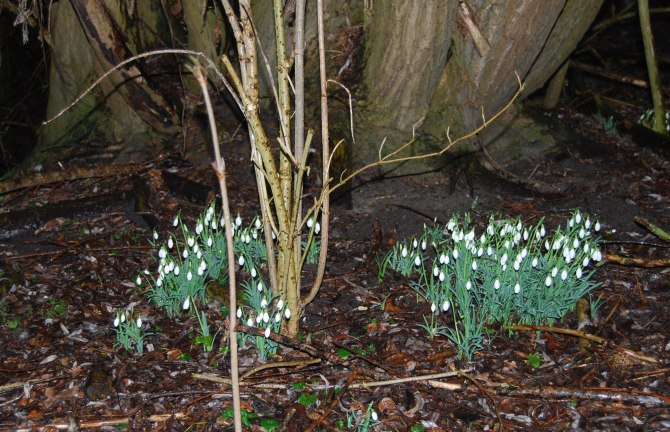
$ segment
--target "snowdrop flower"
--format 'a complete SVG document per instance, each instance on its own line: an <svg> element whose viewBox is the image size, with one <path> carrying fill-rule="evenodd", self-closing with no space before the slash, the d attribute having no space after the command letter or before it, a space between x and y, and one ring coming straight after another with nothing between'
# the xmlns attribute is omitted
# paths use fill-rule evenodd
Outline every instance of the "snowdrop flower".
<svg viewBox="0 0 670 432"><path fill-rule="evenodd" d="M445 264L447 259L447 256L443 253L442 253L439 258L439 263L441 264Z"/></svg>
<svg viewBox="0 0 670 432"><path fill-rule="evenodd" d="M280 312L277 312L274 318L275 323L279 323L281 319L281 315Z"/></svg>
<svg viewBox="0 0 670 432"><path fill-rule="evenodd" d="M212 220L211 222L211 226L212 230L216 230L217 229L217 225L215 220Z"/></svg>
<svg viewBox="0 0 670 432"><path fill-rule="evenodd" d="M452 253L453 254L453 258L456 259L458 258L459 254L457 249L454 249Z"/></svg>
<svg viewBox="0 0 670 432"><path fill-rule="evenodd" d="M487 251L487 256L491 256L493 253L492 247L490 246L488 246Z"/></svg>
<svg viewBox="0 0 670 432"><path fill-rule="evenodd" d="M258 237L258 235L256 230L255 229L252 233L252 237L255 241Z"/></svg>
<svg viewBox="0 0 670 432"><path fill-rule="evenodd" d="M515 271L519 271L520 267L520 261L516 260L515 261L513 265L513 267Z"/></svg>
<svg viewBox="0 0 670 432"><path fill-rule="evenodd" d="M261 303L260 304L261 308L265 308L267 306L267 302L266 299L262 299Z"/></svg>
<svg viewBox="0 0 670 432"><path fill-rule="evenodd" d="M236 314L236 315L238 319L242 317L242 309L238 307Z"/></svg>
<svg viewBox="0 0 670 432"><path fill-rule="evenodd" d="M197 259L201 259L202 257L202 253L199 249L196 254Z"/></svg>
<svg viewBox="0 0 670 432"><path fill-rule="evenodd" d="M580 212L577 212L575 216L575 220L577 224L581 223L582 217Z"/></svg>
<svg viewBox="0 0 670 432"><path fill-rule="evenodd" d="M249 318L246 325L249 327L253 327L254 326L254 322L252 318Z"/></svg>
<svg viewBox="0 0 670 432"><path fill-rule="evenodd" d="M138 328L141 328L142 324L142 322L141 317L138 317L136 321L136 324Z"/></svg>
<svg viewBox="0 0 670 432"><path fill-rule="evenodd" d="M194 239L193 237L189 237L187 240L188 245L189 247L193 247L194 243Z"/></svg>
<svg viewBox="0 0 670 432"><path fill-rule="evenodd" d="M523 237L524 241L527 241L529 237L529 231L526 229L524 229L523 233Z"/></svg>
<svg viewBox="0 0 670 432"><path fill-rule="evenodd" d="M201 276L204 274L204 271L200 266L197 271L197 273L200 277Z"/></svg>
<svg viewBox="0 0 670 432"><path fill-rule="evenodd" d="M439 277L439 281L442 282L445 280L445 274L441 271L440 270Z"/></svg>
<svg viewBox="0 0 670 432"><path fill-rule="evenodd" d="M161 274L156 281L156 285L157 287L161 287L163 282L162 274Z"/></svg>
<svg viewBox="0 0 670 432"><path fill-rule="evenodd" d="M249 233L245 234L244 240L246 244L249 244L251 242L251 238L249 234L247 234Z"/></svg>
<svg viewBox="0 0 670 432"><path fill-rule="evenodd" d="M190 270L187 274L187 280L190 281L191 281L193 276L191 271Z"/></svg>
<svg viewBox="0 0 670 432"><path fill-rule="evenodd" d="M119 326L120 322L120 320L118 314L117 315L115 319L113 324L115 328Z"/></svg>
<svg viewBox="0 0 670 432"><path fill-rule="evenodd" d="M210 247L212 246L213 242L213 240L211 236L209 236L207 240L207 246Z"/></svg>
<svg viewBox="0 0 670 432"><path fill-rule="evenodd" d="M588 266L590 262L589 257L585 257L583 260L582 265L582 267L586 267Z"/></svg>
<svg viewBox="0 0 670 432"><path fill-rule="evenodd" d="M221 227L224 227L225 225L225 221L224 217L221 217L220 221L219 223Z"/></svg>
<svg viewBox="0 0 670 432"><path fill-rule="evenodd" d="M186 259L188 256L188 250L185 248L182 253L183 258Z"/></svg>
<svg viewBox="0 0 670 432"><path fill-rule="evenodd" d="M499 279L495 279L494 283L494 287L496 290L500 288L500 283Z"/></svg>
<svg viewBox="0 0 670 432"><path fill-rule="evenodd" d="M554 277L556 276L558 272L558 268L556 267L554 267L551 272L551 276Z"/></svg>
<svg viewBox="0 0 670 432"><path fill-rule="evenodd" d="M596 222L594 226L594 230L597 232L599 232L601 227L600 222Z"/></svg>
<svg viewBox="0 0 670 432"><path fill-rule="evenodd" d="M507 253L504 253L500 261L501 265L505 265L507 263L508 257Z"/></svg>
<svg viewBox="0 0 670 432"><path fill-rule="evenodd" d="M199 251L199 245L197 244L195 244L193 248L193 251L197 254Z"/></svg>
<svg viewBox="0 0 670 432"><path fill-rule="evenodd" d="M472 285L470 280L469 279L466 283L466 289L469 290L471 289Z"/></svg>
<svg viewBox="0 0 670 432"><path fill-rule="evenodd" d="M378 419L378 415L375 410L371 411L371 418L375 423Z"/></svg>
<svg viewBox="0 0 670 432"><path fill-rule="evenodd" d="M587 216L587 218L584 224L585 228L588 229L591 227L591 222L589 218Z"/></svg>
<svg viewBox="0 0 670 432"><path fill-rule="evenodd" d="M579 245L579 241L576 237L573 241L573 248L577 249Z"/></svg>
<svg viewBox="0 0 670 432"><path fill-rule="evenodd" d="M415 239L414 239L412 244L413 248L417 248L418 246L418 241Z"/></svg>
<svg viewBox="0 0 670 432"><path fill-rule="evenodd" d="M313 227L313 223L314 223L312 218L309 218L306 223L307 227L311 229Z"/></svg>
<svg viewBox="0 0 670 432"><path fill-rule="evenodd" d="M198 223L195 230L198 235L202 232L204 228L202 223Z"/></svg>
<svg viewBox="0 0 670 432"><path fill-rule="evenodd" d="M276 306L277 308L277 309L281 310L283 307L283 300L281 299L280 298Z"/></svg>
<svg viewBox="0 0 670 432"><path fill-rule="evenodd" d="M173 271L175 276L178 276L180 272L180 270L179 266L174 266L174 270Z"/></svg>
<svg viewBox="0 0 670 432"><path fill-rule="evenodd" d="M454 230L456 224L455 223L453 219L453 218L448 222L447 227L447 228L449 231L453 231L453 228Z"/></svg>
<svg viewBox="0 0 670 432"><path fill-rule="evenodd" d="M601 261L602 257L600 250L596 249L592 252L591 256L593 260L597 262Z"/></svg>
<svg viewBox="0 0 670 432"><path fill-rule="evenodd" d="M126 313L122 313L120 319L121 323L124 323L126 320Z"/></svg>
<svg viewBox="0 0 670 432"><path fill-rule="evenodd" d="M527 249L525 248L523 248L520 255L520 259L525 259L528 253Z"/></svg>
<svg viewBox="0 0 670 432"><path fill-rule="evenodd" d="M284 315L287 320L290 319L291 315L291 313L290 309L287 308L286 310L285 308Z"/></svg>
<svg viewBox="0 0 670 432"><path fill-rule="evenodd" d="M263 292L262 291L264 287L262 281L259 281L257 285L257 289L259 292Z"/></svg>
<svg viewBox="0 0 670 432"><path fill-rule="evenodd" d="M135 280L136 284L136 285L140 286L142 282L142 280L140 276L138 274L136 281Z"/></svg>
<svg viewBox="0 0 670 432"><path fill-rule="evenodd" d="M262 221L261 223L260 219L256 218L255 223L254 225L256 229L260 229L262 225Z"/></svg>
<svg viewBox="0 0 670 432"><path fill-rule="evenodd" d="M178 216L176 216L173 221L173 226L176 227L178 226L179 220Z"/></svg>
<svg viewBox="0 0 670 432"><path fill-rule="evenodd" d="M414 263L416 266L420 266L421 262L421 260L418 254L415 258Z"/></svg>
<svg viewBox="0 0 670 432"><path fill-rule="evenodd" d="M256 316L256 320L255 320L257 324L260 324L261 323L263 319L263 315L261 314L260 314Z"/></svg>
<svg viewBox="0 0 670 432"><path fill-rule="evenodd" d="M479 247L477 251L477 256L480 257L483 255L483 248L481 247Z"/></svg>
<svg viewBox="0 0 670 432"><path fill-rule="evenodd" d="M257 272L255 268L256 267L252 267L251 272L251 277L254 278L257 276Z"/></svg>
<svg viewBox="0 0 670 432"><path fill-rule="evenodd" d="M582 239L585 237L586 233L584 229L585 228L581 228L579 232L579 238Z"/></svg>
<svg viewBox="0 0 670 432"><path fill-rule="evenodd" d="M242 220L239 214L237 214L237 216L235 220L235 225L238 227L240 227L242 223Z"/></svg>
<svg viewBox="0 0 670 432"><path fill-rule="evenodd" d="M576 278L579 279L582 277L583 273L583 272L582 268L578 268L576 272Z"/></svg>
<svg viewBox="0 0 670 432"><path fill-rule="evenodd" d="M406 257L408 253L407 248L403 246L403 248L401 252L401 256L404 258Z"/></svg>
<svg viewBox="0 0 670 432"><path fill-rule="evenodd" d="M241 256L239 257L238 262L239 266L243 266L245 262L245 259L243 255L239 255Z"/></svg>
<svg viewBox="0 0 670 432"><path fill-rule="evenodd" d="M477 270L477 263L474 259L472 262L472 270L475 271Z"/></svg>
<svg viewBox="0 0 670 432"><path fill-rule="evenodd" d="M450 306L450 302L448 300L443 303L442 308L443 311L446 312L449 310Z"/></svg>
<svg viewBox="0 0 670 432"><path fill-rule="evenodd" d="M150 274L148 270L149 269L145 269L144 271L143 269L143 273L146 275L149 275Z"/></svg>
<svg viewBox="0 0 670 432"><path fill-rule="evenodd" d="M564 282L567 279L568 273L566 269L563 269L561 273L561 278Z"/></svg>
<svg viewBox="0 0 670 432"><path fill-rule="evenodd" d="M266 326L265 332L265 334L264 332L266 338L269 338L271 331L270 326L268 326L267 328Z"/></svg>
<svg viewBox="0 0 670 432"><path fill-rule="evenodd" d="M435 312L437 308L436 309L436 304L433 302L431 305L431 312L434 313L435 313Z"/></svg>
<svg viewBox="0 0 670 432"><path fill-rule="evenodd" d="M169 237L167 243L168 249L172 249L174 245L174 243L172 237Z"/></svg>
<svg viewBox="0 0 670 432"><path fill-rule="evenodd" d="M501 266L503 272L505 272L507 268L507 265L505 264Z"/></svg>
<svg viewBox="0 0 670 432"><path fill-rule="evenodd" d="M548 288L552 283L552 279L551 276L547 276L545 280L545 284Z"/></svg>
<svg viewBox="0 0 670 432"><path fill-rule="evenodd" d="M531 262L533 268L536 268L538 264L538 260L535 256L535 258L533 258L532 263Z"/></svg>
<svg viewBox="0 0 670 432"><path fill-rule="evenodd" d="M159 236L157 232L154 229L153 234L153 238L154 240L158 240Z"/></svg>
<svg viewBox="0 0 670 432"><path fill-rule="evenodd" d="M514 290L515 294L519 294L519 293L521 289L520 284L517 282L514 287Z"/></svg>
<svg viewBox="0 0 670 432"><path fill-rule="evenodd" d="M433 269L433 276L436 277L438 276L440 271L438 267L436 265ZM138 279L139 281L139 277L138 275ZM138 284L139 286L139 283Z"/></svg>
<svg viewBox="0 0 670 432"><path fill-rule="evenodd" d="M421 249L424 250L425 250L427 246L427 243L424 239L421 243Z"/></svg>
<svg viewBox="0 0 670 432"><path fill-rule="evenodd" d="M183 307L182 305L183 310L185 310L189 309L190 303L190 296L187 296L183 303Z"/></svg>
<svg viewBox="0 0 670 432"><path fill-rule="evenodd" d="M317 222L315 228L315 234L319 234L320 232L321 227L319 222Z"/></svg>
<svg viewBox="0 0 670 432"><path fill-rule="evenodd" d="M546 239L544 245L546 250L549 251L551 248L549 243Z"/></svg>
<svg viewBox="0 0 670 432"><path fill-rule="evenodd" d="M264 323L268 323L270 319L269 315L267 311L266 310L263 314L263 315L262 319Z"/></svg>
<svg viewBox="0 0 670 432"><path fill-rule="evenodd" d="M507 249L509 249L510 245L510 244L509 240L505 240L504 244L504 248Z"/></svg>
<svg viewBox="0 0 670 432"><path fill-rule="evenodd" d="M480 237L480 243L484 244L486 241L486 235L484 234L483 233Z"/></svg>
<svg viewBox="0 0 670 432"><path fill-rule="evenodd" d="M543 224L540 229L540 232L539 233L541 238L545 236L546 234L545 228Z"/></svg>
<svg viewBox="0 0 670 432"><path fill-rule="evenodd" d="M467 239L469 241L473 241L475 234L474 229L467 234L466 240Z"/></svg>
<svg viewBox="0 0 670 432"><path fill-rule="evenodd" d="M490 223L487 227L487 228L486 232L491 236L495 233L494 228Z"/></svg>
<svg viewBox="0 0 670 432"><path fill-rule="evenodd" d="M167 252L164 247L161 247L158 253L159 258L165 258L167 256Z"/></svg>

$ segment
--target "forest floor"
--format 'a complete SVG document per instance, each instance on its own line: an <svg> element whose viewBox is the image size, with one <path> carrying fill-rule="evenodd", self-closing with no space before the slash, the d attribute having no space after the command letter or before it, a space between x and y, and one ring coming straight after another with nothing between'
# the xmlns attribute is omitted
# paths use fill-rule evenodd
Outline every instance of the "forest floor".
<svg viewBox="0 0 670 432"><path fill-rule="evenodd" d="M571 129L542 160L509 166L523 182L508 181L481 170L454 180L440 174L381 178L378 173L364 174L352 192L353 209L334 205L326 282L299 322L303 338L293 346L281 346L278 354L264 363L309 359L301 345L321 354L319 363L306 363L300 368L279 365L253 374L242 389L242 403L249 430L265 430L275 423L283 430L366 430L365 426L347 427L348 418L360 422L371 403L379 422L368 430L658 430L670 428L670 295L667 260L670 248L633 220L638 215L661 227L670 227L670 162L662 155L636 145L630 139L604 133L601 123L588 116L561 109L541 113ZM203 157L201 164L178 161L149 164L132 175L112 173L25 189L4 195L1 237L2 289L0 305L0 430L48 430L98 428L102 430L213 430L229 428L230 389L212 379L229 377L229 357L221 352L226 320L216 299L201 305L216 336L211 353L196 343L197 318L185 313L172 320L147 298L146 285L138 287L134 281L140 270L155 268L157 249L149 245L153 227L164 241L178 211L191 228L216 191L214 175ZM459 357L455 346L442 334L430 339L421 325L431 309L410 287L410 279L393 274L378 282L377 259L367 259L371 252L382 258L395 244L419 235L424 224L445 223L455 214L470 213L480 233L492 213L534 223L543 217L548 229L564 223L576 207L601 222L604 259L593 277L600 285L589 298L603 301L586 325L580 325L573 311L554 325L559 328L578 330L603 338L602 343L580 344L580 338L552 331L505 331L496 325L470 361ZM248 223L257 213L254 188L241 139L237 156L228 157L232 206ZM143 355L117 347L113 324L117 311L131 307L142 318L147 335ZM615 256L665 260L666 267L645 268L614 263ZM240 351L242 373L263 364L248 345ZM554 192L532 190L539 184L552 185ZM379 383L367 389L361 383Z"/></svg>

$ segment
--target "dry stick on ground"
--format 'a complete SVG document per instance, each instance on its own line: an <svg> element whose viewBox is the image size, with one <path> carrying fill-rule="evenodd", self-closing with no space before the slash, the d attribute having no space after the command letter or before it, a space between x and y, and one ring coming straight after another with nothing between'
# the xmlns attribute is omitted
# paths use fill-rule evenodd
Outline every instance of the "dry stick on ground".
<svg viewBox="0 0 670 432"><path fill-rule="evenodd" d="M646 268L663 267L670 266L670 258L658 258L660 259L641 258L625 257L618 255L608 253L604 253L604 257L607 261L614 262L621 265L630 266L642 267Z"/></svg>
<svg viewBox="0 0 670 432"><path fill-rule="evenodd" d="M596 400L625 403L630 405L653 406L663 406L670 405L670 397L658 394L638 392L631 392L614 388L584 388L580 389L551 387L543 387L535 389L506 389L502 388L497 390L497 394L501 396L522 398L547 399L590 400Z"/></svg>
<svg viewBox="0 0 670 432"><path fill-rule="evenodd" d="M82 421L75 424L76 430L108 427L115 428L122 424L127 424L131 421L129 417L117 417L103 420L98 420ZM62 422L58 423L53 423L46 425L40 425L35 427L23 428L19 428L14 431L18 432L29 432L46 429L65 430L67 431L72 430L73 426L70 422ZM148 421L152 423L160 423L165 422L171 419L182 419L187 417L187 413L177 412L176 413L166 414L156 414L149 416Z"/></svg>
<svg viewBox="0 0 670 432"><path fill-rule="evenodd" d="M661 363L656 358L639 353L633 351L615 344L601 337L576 330L546 326L526 325L512 325L504 327L506 330L519 331L541 331L564 334L574 336L592 341L602 345L607 346L631 357L644 362L655 364Z"/></svg>

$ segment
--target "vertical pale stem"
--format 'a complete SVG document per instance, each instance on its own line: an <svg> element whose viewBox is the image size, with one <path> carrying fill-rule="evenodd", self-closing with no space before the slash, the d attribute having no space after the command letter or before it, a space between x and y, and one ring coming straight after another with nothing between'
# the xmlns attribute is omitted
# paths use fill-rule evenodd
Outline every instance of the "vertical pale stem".
<svg viewBox="0 0 670 432"><path fill-rule="evenodd" d="M237 323L236 284L234 249L231 230L232 222L230 214L226 183L224 160L221 156L213 111L207 88L207 82L200 65L195 65L194 74L200 86L205 100L212 138L215 160L212 164L218 179L222 200L222 206L224 214L224 229L226 238L229 280L229 292L230 312L229 337L231 361L231 384L233 396L234 417L235 431L242 432L240 402L238 360L237 354L238 348L236 327Z"/></svg>
<svg viewBox="0 0 670 432"><path fill-rule="evenodd" d="M655 53L650 19L649 4L648 0L638 0L639 17L649 79L650 88L652 95L654 114L654 120L653 129L661 133L665 132L665 113L661 88L661 83Z"/></svg>

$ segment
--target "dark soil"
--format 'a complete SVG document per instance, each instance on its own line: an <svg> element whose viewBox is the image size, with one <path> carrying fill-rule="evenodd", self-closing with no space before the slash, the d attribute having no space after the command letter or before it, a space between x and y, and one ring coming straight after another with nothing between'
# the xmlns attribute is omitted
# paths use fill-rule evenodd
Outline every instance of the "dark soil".
<svg viewBox="0 0 670 432"><path fill-rule="evenodd" d="M634 222L638 215L667 230L670 226L670 163L665 154L644 148L627 137L606 134L598 121L569 107L541 113L528 108L533 116L542 117L556 129L557 146L541 160L517 161L497 173L477 169L455 179L438 173L393 178L373 171L362 175L352 192L353 209L334 205L327 279L301 319L302 343L323 354L320 362L299 369L280 367L264 370L251 377L252 386L242 388L242 406L250 415L248 430L261 430L261 419L275 419L284 430L338 430L338 422L372 403L381 423L372 430L670 430L670 287L668 275L669 246ZM155 252L147 242L155 228L163 239L178 211L191 223L215 197L216 183L205 152L185 160L171 159L150 163L133 175L107 175L28 188L2 196L0 246L0 430L118 430L233 430L224 413L232 405L229 387L194 374L228 378L229 357L221 353L221 337L210 354L193 342L198 329L195 317L167 318L133 282L139 270L152 266ZM379 255L434 221L446 223L452 214L470 211L477 221L485 221L489 212L532 220L544 217L550 227L564 222L577 207L602 221L606 260L596 273L604 303L587 324L579 323L573 313L555 327L585 331L605 339L581 349L577 337L555 332L499 332L470 362L460 360L454 347L446 338L429 339L419 325L430 306L418 300L407 279L391 275L378 283L375 262L367 257L377 246L372 227L378 222L383 232ZM258 212L243 136L225 143L233 210L249 220ZM142 356L116 348L112 324L117 310L134 306L152 335ZM225 334L226 323L218 302L212 301L205 309L213 330ZM295 345L283 346L274 362L306 357ZM261 364L252 349L240 352L242 372ZM626 266L613 262L618 257L634 257L657 267ZM364 388L360 384L412 377L419 379ZM542 364L535 368L527 358L538 354ZM357 354L346 358L337 355L342 348ZM306 405L304 394L314 394L315 402ZM450 372L451 376L428 379L429 375Z"/></svg>

